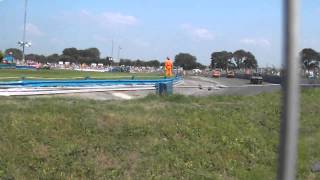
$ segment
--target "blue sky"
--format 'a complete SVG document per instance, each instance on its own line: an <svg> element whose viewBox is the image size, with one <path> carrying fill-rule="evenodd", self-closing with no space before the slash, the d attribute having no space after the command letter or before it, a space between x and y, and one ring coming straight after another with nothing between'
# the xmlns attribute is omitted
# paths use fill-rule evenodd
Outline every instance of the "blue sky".
<svg viewBox="0 0 320 180"><path fill-rule="evenodd" d="M84 48L97 47L101 50L102 56L109 56L111 52L111 41L114 40L115 44L114 56L117 57L117 47L122 46L121 58L142 59L148 60L153 59L163 60L167 56L173 57L180 52L187 52L196 56L199 62L209 65L210 61L210 54L215 51L244 49L254 53L261 66L281 65L282 0L274 0L259 1L255 0L89 0L29 0L28 11L27 40L32 42L33 46L27 50L27 53L36 53L48 55L54 53L61 53L64 48L69 47ZM24 0L0 0L0 16L1 20L0 33L0 50L12 47L17 47L16 42L22 39ZM319 39L320 25L317 21L320 16L320 0L301 0L301 47L310 47L320 51L320 43Z"/></svg>

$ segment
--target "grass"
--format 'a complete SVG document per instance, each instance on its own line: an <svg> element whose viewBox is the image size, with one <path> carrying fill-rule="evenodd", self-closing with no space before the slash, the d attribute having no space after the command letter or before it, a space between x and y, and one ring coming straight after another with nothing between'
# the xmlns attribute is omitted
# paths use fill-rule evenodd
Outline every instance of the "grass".
<svg viewBox="0 0 320 180"><path fill-rule="evenodd" d="M5 69L1 69L0 72L0 81L17 80L21 80L22 78L27 79L48 79L46 78L53 79L82 79L88 77L96 79L131 79L133 75L134 77L135 75L135 79L155 79L164 78L158 73L123 73L119 72L115 73L97 72L83 72L79 71L61 70L17 70Z"/></svg>
<svg viewBox="0 0 320 180"><path fill-rule="evenodd" d="M18 98L6 97L0 98L0 176L4 179L174 179L238 179L251 180L276 178L278 138L279 134L279 93L251 96L225 96L195 97L176 96L166 97L149 96L143 99L128 101L99 101L64 98ZM299 144L298 179L319 179L320 175L311 172L310 167L315 161L320 160L320 123L319 119L320 89L315 90L305 90L302 95L302 114Z"/></svg>

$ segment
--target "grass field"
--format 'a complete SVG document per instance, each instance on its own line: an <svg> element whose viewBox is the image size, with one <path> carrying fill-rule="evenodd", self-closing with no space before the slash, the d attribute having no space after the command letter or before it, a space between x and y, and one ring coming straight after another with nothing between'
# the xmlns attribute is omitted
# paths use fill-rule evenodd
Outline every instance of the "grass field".
<svg viewBox="0 0 320 180"><path fill-rule="evenodd" d="M134 77L135 75L135 79L155 79L164 78L158 73L120 73L122 72L117 73L95 72L85 72L66 70L9 70L1 69L0 72L0 81L17 80L21 80L22 78L27 79L83 79L87 77L89 77L95 79L131 79L133 75Z"/></svg>
<svg viewBox="0 0 320 180"><path fill-rule="evenodd" d="M248 180L267 179L275 179L277 166L277 154L279 130L279 93L254 96L218 96L195 98L197 97L174 96L162 98L154 96L149 96L143 99L128 101L101 101L59 98L24 98L0 97L0 177L7 179L144 179L240 179ZM320 110L320 89L315 90L304 90L302 98L302 114L299 146L298 179L319 179L320 175L311 172L310 167L315 161L320 160Z"/></svg>

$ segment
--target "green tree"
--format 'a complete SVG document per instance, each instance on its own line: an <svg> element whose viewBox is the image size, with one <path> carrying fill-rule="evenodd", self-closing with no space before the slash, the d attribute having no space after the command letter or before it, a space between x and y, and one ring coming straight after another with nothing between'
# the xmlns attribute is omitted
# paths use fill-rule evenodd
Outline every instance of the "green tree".
<svg viewBox="0 0 320 180"><path fill-rule="evenodd" d="M244 61L246 58L248 54L246 51L242 50L238 50L234 52L233 55L236 65L238 69L244 68Z"/></svg>
<svg viewBox="0 0 320 180"><path fill-rule="evenodd" d="M77 49L72 47L73 48L65 48L63 51L63 55L69 56L73 56L78 54L78 50Z"/></svg>
<svg viewBox="0 0 320 180"><path fill-rule="evenodd" d="M29 54L25 56L26 61L27 60L30 60L41 63L47 63L47 58L43 55L31 54Z"/></svg>
<svg viewBox="0 0 320 180"><path fill-rule="evenodd" d="M66 55L62 55L60 56L59 57L59 61L68 62L74 62L75 58L74 60L74 57Z"/></svg>
<svg viewBox="0 0 320 180"><path fill-rule="evenodd" d="M257 61L255 57L251 52L247 52L247 56L245 60L243 61L245 68L252 68L250 69L254 68L257 68L258 66L258 65Z"/></svg>
<svg viewBox="0 0 320 180"><path fill-rule="evenodd" d="M315 64L320 61L320 57L319 53L314 50L310 48L306 48L304 49L300 52L301 60L305 68L309 70L315 65L312 64Z"/></svg>
<svg viewBox="0 0 320 180"><path fill-rule="evenodd" d="M47 62L52 63L57 63L59 60L59 55L57 54L54 54L47 56L47 59L46 57Z"/></svg>
<svg viewBox="0 0 320 180"><path fill-rule="evenodd" d="M13 53L13 57L16 59L17 59L21 60L22 58L22 51L20 49L14 48L10 48L6 50L5 53L5 54L9 54L11 51Z"/></svg>
<svg viewBox="0 0 320 180"><path fill-rule="evenodd" d="M91 48L84 50L87 51L87 52L89 56L87 56L95 59L100 59L100 54L101 54L98 48Z"/></svg>
<svg viewBox="0 0 320 180"><path fill-rule="evenodd" d="M174 65L177 66L181 67L186 70L189 70L197 68L197 58L194 56L188 53L179 53L179 54L175 56L175 58Z"/></svg>
<svg viewBox="0 0 320 180"><path fill-rule="evenodd" d="M2 51L0 51L0 63L1 63L4 57L4 55Z"/></svg>
<svg viewBox="0 0 320 180"><path fill-rule="evenodd" d="M220 68L226 70L230 68L228 67L232 67L234 66L233 59L233 54L234 53L225 51L221 51L219 52L213 52L211 55L211 67L214 68Z"/></svg>
<svg viewBox="0 0 320 180"><path fill-rule="evenodd" d="M131 60L127 59L120 59L119 65L121 66L122 65L127 66L131 66L131 62L132 64Z"/></svg>
<svg viewBox="0 0 320 180"><path fill-rule="evenodd" d="M157 60L150 60L152 61L147 61L145 64L146 66L151 67L159 67L160 66L160 62Z"/></svg>

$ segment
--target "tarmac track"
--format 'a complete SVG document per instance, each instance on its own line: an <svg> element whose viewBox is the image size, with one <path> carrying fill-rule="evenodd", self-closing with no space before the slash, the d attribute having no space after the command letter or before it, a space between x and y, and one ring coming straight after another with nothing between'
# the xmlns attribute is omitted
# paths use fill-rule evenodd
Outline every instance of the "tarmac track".
<svg viewBox="0 0 320 180"><path fill-rule="evenodd" d="M264 83L261 85L252 85L249 80L238 79L234 78L211 78L196 76L186 77L183 85L198 86L202 86L202 89L196 88L175 88L173 92L186 95L202 96L213 95L254 95L262 93L266 93L278 91L281 89L281 86L277 84ZM211 91L208 90L207 86L211 86L213 87Z"/></svg>
<svg viewBox="0 0 320 180"><path fill-rule="evenodd" d="M174 93L177 94L196 96L221 95L254 95L262 93L266 93L278 91L281 89L280 85L276 85L265 83L262 85L251 85L249 80L238 79L232 78L211 78L196 76L185 77L184 82L174 87ZM132 91L110 92L101 92L81 93L69 94L53 95L49 95L39 96L42 97L68 97L85 99L102 100L127 100L145 97L150 94L155 94L155 90L145 90L141 91Z"/></svg>

